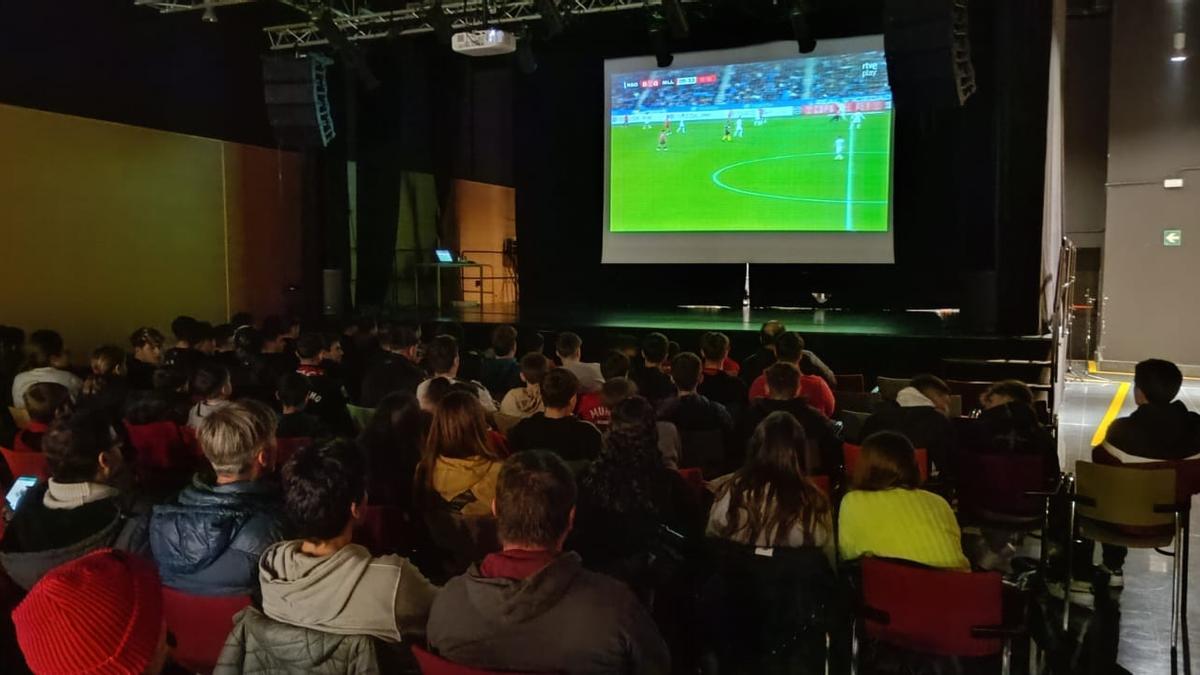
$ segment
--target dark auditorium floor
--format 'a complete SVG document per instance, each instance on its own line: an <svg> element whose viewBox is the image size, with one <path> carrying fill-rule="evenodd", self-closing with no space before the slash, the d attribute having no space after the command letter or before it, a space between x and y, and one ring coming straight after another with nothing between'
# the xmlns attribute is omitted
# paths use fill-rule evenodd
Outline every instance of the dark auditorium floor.
<svg viewBox="0 0 1200 675"><path fill-rule="evenodd" d="M1170 663L1171 558L1146 550L1131 550L1125 566L1125 589L1120 596L1120 640L1118 648L1118 663L1136 675L1159 675L1171 672ZM1121 382L1131 382L1131 376L1102 373L1067 380L1063 404L1059 408L1060 446L1065 458L1064 467L1071 468L1076 460L1090 458L1091 440L1117 394ZM1200 517L1193 511L1191 532L1190 591L1188 618L1191 646L1200 649L1200 599L1195 590L1200 578L1197 574L1200 557ZM1192 410L1200 410L1200 380L1186 380L1180 397ZM1127 415L1135 406L1131 388L1122 400L1119 416ZM1192 657L1193 666L1198 665L1197 657Z"/></svg>

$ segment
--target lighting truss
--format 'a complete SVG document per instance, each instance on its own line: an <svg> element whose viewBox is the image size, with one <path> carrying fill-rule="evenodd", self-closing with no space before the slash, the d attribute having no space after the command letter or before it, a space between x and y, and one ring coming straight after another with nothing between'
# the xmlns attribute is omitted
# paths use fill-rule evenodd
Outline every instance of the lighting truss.
<svg viewBox="0 0 1200 675"><path fill-rule="evenodd" d="M134 0L134 5L154 9L163 14L191 11L199 11L211 8L215 8L252 3L260 0Z"/></svg>
<svg viewBox="0 0 1200 675"><path fill-rule="evenodd" d="M323 8L333 5L349 11L334 11L334 23L349 39L356 41L435 32L430 10L427 4L413 3L403 9L384 11L372 11L361 2L344 1L331 3L310 3ZM292 50L328 44L311 21L307 22L264 27L271 50ZM487 0L488 25L533 23L541 19L536 0ZM565 15L586 15L658 7L663 0L562 0L558 8ZM483 26L484 0L448 0L440 4L452 31L472 30ZM698 5L708 0L679 0L682 5ZM289 4L300 9L309 4L299 0L292 0ZM225 0L230 2L247 0Z"/></svg>

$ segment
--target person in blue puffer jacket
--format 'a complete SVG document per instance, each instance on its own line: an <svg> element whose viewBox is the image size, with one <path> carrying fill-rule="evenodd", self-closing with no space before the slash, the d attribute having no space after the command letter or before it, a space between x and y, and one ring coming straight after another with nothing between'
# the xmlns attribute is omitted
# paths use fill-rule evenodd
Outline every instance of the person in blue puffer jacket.
<svg viewBox="0 0 1200 675"><path fill-rule="evenodd" d="M274 445L276 423L274 413L264 405L251 401L232 403L212 412L200 424L197 435L203 453L211 464L215 479L197 474L189 485L172 502L154 507L150 525L150 546L165 586L184 592L202 595L258 595L258 560L264 550L283 538L281 496L278 486L260 479Z"/></svg>

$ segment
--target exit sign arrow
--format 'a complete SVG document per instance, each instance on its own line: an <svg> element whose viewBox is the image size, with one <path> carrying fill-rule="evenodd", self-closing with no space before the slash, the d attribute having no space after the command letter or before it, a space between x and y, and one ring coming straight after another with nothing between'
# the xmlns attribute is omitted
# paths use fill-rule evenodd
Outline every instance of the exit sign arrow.
<svg viewBox="0 0 1200 675"><path fill-rule="evenodd" d="M1163 230L1163 247L1178 247L1182 245L1182 231L1178 229Z"/></svg>

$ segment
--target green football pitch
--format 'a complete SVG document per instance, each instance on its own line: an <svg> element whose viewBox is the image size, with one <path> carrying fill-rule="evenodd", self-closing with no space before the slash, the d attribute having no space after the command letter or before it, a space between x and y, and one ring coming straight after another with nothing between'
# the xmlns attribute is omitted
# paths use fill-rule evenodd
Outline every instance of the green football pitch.
<svg viewBox="0 0 1200 675"><path fill-rule="evenodd" d="M682 134L674 121L665 149L659 149L660 122L644 129L639 123L611 128L610 181L610 230L614 232L725 231L835 231L880 232L888 231L890 176L891 112L868 114L858 129L851 129L849 119L833 120L827 116L769 118L764 126L754 126L752 119L744 119L744 136L723 141L724 121L691 121ZM835 159L835 139L840 136L845 140L842 160Z"/></svg>

